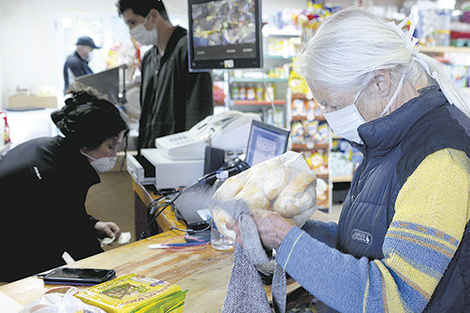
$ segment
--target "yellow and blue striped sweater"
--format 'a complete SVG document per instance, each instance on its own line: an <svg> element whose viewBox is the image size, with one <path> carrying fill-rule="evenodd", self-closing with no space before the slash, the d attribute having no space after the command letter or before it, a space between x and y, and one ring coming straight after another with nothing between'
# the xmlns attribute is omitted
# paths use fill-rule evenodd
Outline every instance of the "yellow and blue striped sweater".
<svg viewBox="0 0 470 313"><path fill-rule="evenodd" d="M425 308L458 247L470 215L470 161L465 152L452 149L443 149L428 155L419 165L400 190L395 205L395 214L385 236L382 249L384 255L382 259L369 260L366 256L359 259L343 253L320 242L298 228L293 228L284 240L277 257L277 262L305 288L328 305L343 312L420 312Z"/></svg>

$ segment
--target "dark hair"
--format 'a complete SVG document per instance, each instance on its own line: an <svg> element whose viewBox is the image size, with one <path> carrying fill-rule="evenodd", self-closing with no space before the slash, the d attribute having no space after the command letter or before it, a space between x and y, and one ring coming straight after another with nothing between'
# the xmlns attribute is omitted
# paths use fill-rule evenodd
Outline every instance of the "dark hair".
<svg viewBox="0 0 470 313"><path fill-rule="evenodd" d="M119 0L116 4L120 16L128 9L132 9L133 13L145 17L148 15L151 9L156 9L165 20L169 21L168 14L164 5L161 0Z"/></svg>
<svg viewBox="0 0 470 313"><path fill-rule="evenodd" d="M52 120L69 142L71 142L79 148L86 148L93 150L110 138L117 137L123 130L127 143L127 138L129 131L129 127L122 117L116 106L106 100L97 97L85 91L73 93L73 96L65 101L66 105L60 110L53 112L51 115Z"/></svg>

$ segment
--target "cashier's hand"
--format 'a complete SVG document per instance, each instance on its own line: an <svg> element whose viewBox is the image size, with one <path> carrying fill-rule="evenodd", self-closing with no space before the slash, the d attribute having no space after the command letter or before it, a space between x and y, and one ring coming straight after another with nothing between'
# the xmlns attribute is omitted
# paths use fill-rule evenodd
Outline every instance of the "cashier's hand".
<svg viewBox="0 0 470 313"><path fill-rule="evenodd" d="M256 224L260 238L265 248L270 249L278 248L287 234L295 223L282 217L282 216L275 212L271 211L258 209L254 211L250 214ZM236 231L236 239L239 244L243 246L239 226L237 220L232 224L226 224L227 228Z"/></svg>
<svg viewBox="0 0 470 313"><path fill-rule="evenodd" d="M113 238L116 240L118 239L121 233L121 231L119 227L116 223L112 222L106 222L98 221L95 225L94 227L98 232L103 234L107 237Z"/></svg>

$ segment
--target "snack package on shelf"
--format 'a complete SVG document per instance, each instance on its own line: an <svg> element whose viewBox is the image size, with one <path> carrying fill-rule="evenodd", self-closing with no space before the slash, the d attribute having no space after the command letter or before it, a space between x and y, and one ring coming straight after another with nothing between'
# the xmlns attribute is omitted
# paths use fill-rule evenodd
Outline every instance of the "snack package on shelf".
<svg viewBox="0 0 470 313"><path fill-rule="evenodd" d="M131 312L136 313L152 312L159 313L181 313L183 309L184 301L187 290L182 292L178 285L172 284L164 281L135 274L130 274L95 286L83 291L78 292L75 296L84 302L93 305L102 309L109 313L127 313Z"/></svg>
<svg viewBox="0 0 470 313"><path fill-rule="evenodd" d="M306 108L304 100L300 99L294 99L291 104L292 116L299 117L306 117L307 115L307 108Z"/></svg>
<svg viewBox="0 0 470 313"><path fill-rule="evenodd" d="M321 123L317 120L312 120L314 121L303 121L304 127L307 130L306 135L306 141L309 142L317 143L322 144L327 144L328 142L328 124L326 123Z"/></svg>
<svg viewBox="0 0 470 313"><path fill-rule="evenodd" d="M324 180L320 178L317 181L317 186L316 190L317 196L317 204L319 209L328 208L329 206L329 188L328 183Z"/></svg>
<svg viewBox="0 0 470 313"><path fill-rule="evenodd" d="M305 131L303 123L299 121L300 122L296 122L292 123L291 130L291 136L292 144L305 144L305 135L306 131Z"/></svg>
<svg viewBox="0 0 470 313"><path fill-rule="evenodd" d="M325 151L321 149L317 150L315 150L308 152L309 151L304 152L304 155L308 165L311 170L317 175L324 175L328 174L328 159L327 155Z"/></svg>
<svg viewBox="0 0 470 313"><path fill-rule="evenodd" d="M243 172L229 178L218 188L213 197L218 202L234 200L243 200L250 210L263 209L278 212L281 216L293 220L297 226L301 227L310 216L316 211L316 176L309 168L306 161L301 153L289 151L282 155L258 164ZM235 239L235 233L224 226L232 217L220 207L216 205L210 210L218 228L225 236Z"/></svg>

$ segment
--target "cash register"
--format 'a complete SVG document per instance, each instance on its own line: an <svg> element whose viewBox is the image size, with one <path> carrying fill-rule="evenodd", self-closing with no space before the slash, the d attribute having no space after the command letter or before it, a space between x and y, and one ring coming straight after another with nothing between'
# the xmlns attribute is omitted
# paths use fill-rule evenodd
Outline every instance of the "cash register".
<svg viewBox="0 0 470 313"><path fill-rule="evenodd" d="M189 186L205 174L204 168L207 157L207 146L224 152L224 159L242 154L246 151L252 120L260 121L260 115L253 113L246 113L233 110L209 116L195 125L190 130L162 137L156 139L155 144L156 148L142 149L139 156L127 155L127 169L135 181L142 185L154 185L157 190L174 189Z"/></svg>

